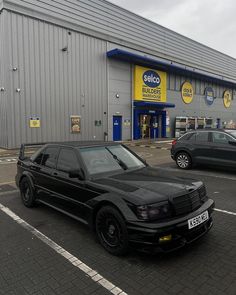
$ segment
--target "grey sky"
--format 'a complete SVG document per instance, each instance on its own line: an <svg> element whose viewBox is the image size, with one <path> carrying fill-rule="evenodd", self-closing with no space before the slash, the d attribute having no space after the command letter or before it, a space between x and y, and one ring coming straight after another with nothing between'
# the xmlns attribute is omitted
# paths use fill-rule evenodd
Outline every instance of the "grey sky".
<svg viewBox="0 0 236 295"><path fill-rule="evenodd" d="M236 0L155 0L108 0L131 11L168 28L193 39L222 52L236 58L236 19L235 15L236 11Z"/></svg>

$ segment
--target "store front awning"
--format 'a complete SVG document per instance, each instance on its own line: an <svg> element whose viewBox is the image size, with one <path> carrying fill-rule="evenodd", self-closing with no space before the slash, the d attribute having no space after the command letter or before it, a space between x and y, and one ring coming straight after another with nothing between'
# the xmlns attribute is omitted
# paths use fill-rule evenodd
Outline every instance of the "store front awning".
<svg viewBox="0 0 236 295"><path fill-rule="evenodd" d="M175 107L175 104L171 103L155 102L149 102L143 101L137 102L139 101L134 101L133 105L135 106L133 107L146 107L156 109L173 108Z"/></svg>
<svg viewBox="0 0 236 295"><path fill-rule="evenodd" d="M222 76L216 75L212 73L178 63L168 60L153 58L145 56L132 52L117 48L107 52L107 57L143 66L160 69L164 71L168 71L174 73L200 79L204 79L206 81L218 83L232 87L235 87L236 84L235 81L229 79Z"/></svg>

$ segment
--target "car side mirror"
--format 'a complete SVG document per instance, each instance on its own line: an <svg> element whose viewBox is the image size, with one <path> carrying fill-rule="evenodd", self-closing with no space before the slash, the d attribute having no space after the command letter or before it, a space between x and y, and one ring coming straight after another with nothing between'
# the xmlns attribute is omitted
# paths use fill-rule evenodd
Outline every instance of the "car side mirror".
<svg viewBox="0 0 236 295"><path fill-rule="evenodd" d="M227 142L230 143L228 144L235 145L236 147L236 141L232 140L231 140Z"/></svg>
<svg viewBox="0 0 236 295"><path fill-rule="evenodd" d="M69 177L72 178L78 178L80 180L85 180L85 178L84 173L82 169L77 169L79 170L71 170L69 173Z"/></svg>

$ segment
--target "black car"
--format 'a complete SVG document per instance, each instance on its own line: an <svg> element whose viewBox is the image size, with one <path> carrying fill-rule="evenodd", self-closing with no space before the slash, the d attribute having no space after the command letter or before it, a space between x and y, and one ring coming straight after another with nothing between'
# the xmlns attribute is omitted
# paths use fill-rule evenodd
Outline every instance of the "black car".
<svg viewBox="0 0 236 295"><path fill-rule="evenodd" d="M212 165L223 166L229 168L236 168L236 130L218 129L204 129L200 130L190 131L186 133L178 139L172 142L171 155L172 159L175 160L179 168L186 169L190 169L193 165L197 164Z"/></svg>
<svg viewBox="0 0 236 295"><path fill-rule="evenodd" d="M212 213L215 202L207 197L205 186L202 182L189 179L172 178L155 168L150 167L138 156L121 143L89 143L69 142L67 143L46 144L30 158L24 157L24 146L22 146L17 166L16 183L20 190L22 200L25 206L31 207L38 203L43 203L72 217L90 226L95 232L101 244L106 250L115 255L124 254L131 245L146 251L155 249L166 251L171 251L195 240L208 232L212 225Z"/></svg>

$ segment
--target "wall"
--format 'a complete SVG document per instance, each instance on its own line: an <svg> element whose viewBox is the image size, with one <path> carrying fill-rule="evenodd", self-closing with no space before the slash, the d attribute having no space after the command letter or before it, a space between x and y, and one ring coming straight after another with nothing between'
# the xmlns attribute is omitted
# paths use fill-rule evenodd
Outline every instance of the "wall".
<svg viewBox="0 0 236 295"><path fill-rule="evenodd" d="M6 49L4 41L6 36L7 30L6 26L4 21L6 17L6 13L2 12L0 15L0 88L3 87L5 88L5 84L7 78L6 74L8 70L6 62ZM0 147L7 147L8 145L7 136L8 132L7 125L7 105L8 101L7 99L7 95L5 91L0 91ZM0 5L1 7L1 2Z"/></svg>
<svg viewBox="0 0 236 295"><path fill-rule="evenodd" d="M167 83L167 101L176 105L175 109L169 109L168 112L171 118L171 122L172 136L174 136L175 116L193 116L212 117L215 122L217 118L221 118L221 121L225 121L227 122L231 120L236 121L236 104L235 100L233 100L230 108L225 108L223 102L223 92L229 89L232 95L236 88L234 90L213 83L209 83L202 80L192 79L192 80L186 77L172 74L168 74ZM181 86L184 81L191 81L194 91L194 97L192 103L188 104L184 103L181 96ZM211 106L207 105L205 101L204 91L207 86L212 86L216 98Z"/></svg>
<svg viewBox="0 0 236 295"><path fill-rule="evenodd" d="M122 140L126 140L131 139L132 135L131 133L132 123L132 108L131 110L132 102L132 74L131 65L127 63L120 62L113 60L109 60L108 68L109 90L108 98L109 100L109 128L108 130L109 140L113 140L113 115L122 115ZM130 120L130 126L124 125L124 120ZM116 98L116 94L119 94L119 98Z"/></svg>
<svg viewBox="0 0 236 295"><path fill-rule="evenodd" d="M106 51L106 42L74 32L70 34L66 29L24 16L6 12L7 16L4 24L8 29L7 39L5 41L7 48L8 56L6 57L9 71L5 73L7 77L6 90L9 102L8 123L8 147L17 147L23 142L43 142L63 140L90 140L95 138L100 140L104 139L104 133L107 129L107 113L108 109L107 102ZM70 115L81 115L81 134L70 134ZM38 116L41 120L41 128L29 128L29 120L30 116ZM102 120L102 126L96 128L94 120ZM12 67L17 67L17 71L12 71ZM17 88L21 89L20 93L15 92ZM67 48L66 52L61 50Z"/></svg>
<svg viewBox="0 0 236 295"><path fill-rule="evenodd" d="M210 48L152 22L106 1L102 0L53 0L3 0L4 8L10 10L24 14L33 16L49 22L56 23L62 26L92 35L114 43L138 50L142 51L147 54L151 54L175 62L218 75L220 78L224 77L236 82L236 59L230 57Z"/></svg>

